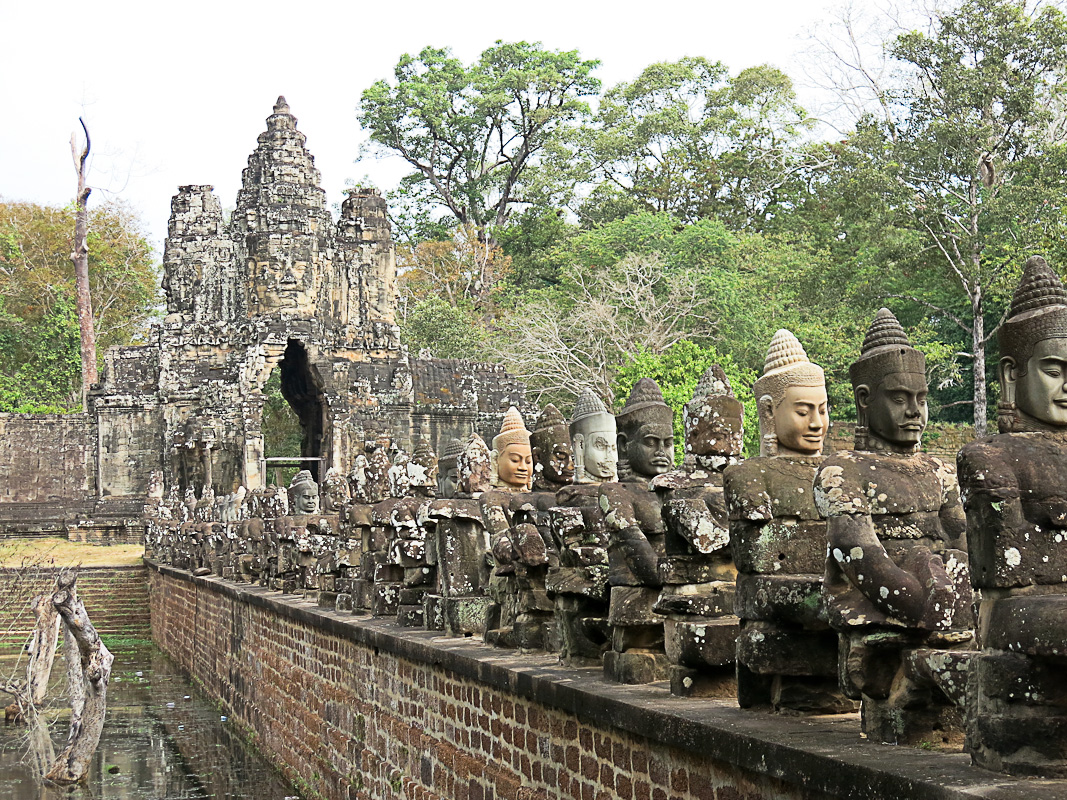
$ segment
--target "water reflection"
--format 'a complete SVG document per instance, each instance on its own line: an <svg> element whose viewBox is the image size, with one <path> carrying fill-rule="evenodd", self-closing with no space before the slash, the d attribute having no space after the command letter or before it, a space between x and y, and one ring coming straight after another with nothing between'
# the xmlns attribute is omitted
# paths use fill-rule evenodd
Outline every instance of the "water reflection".
<svg viewBox="0 0 1067 800"><path fill-rule="evenodd" d="M79 800L90 798L122 800L198 800L202 798L255 798L259 800L299 799L299 794L273 768L240 738L233 726L184 679L174 664L154 647L115 648L115 668L109 688L107 718L86 787L70 791L36 786L29 768L22 760L26 752L25 726L0 725L0 800ZM68 728L69 708L48 711L49 718L60 717L51 727L57 753L63 748ZM65 663L57 656L49 697L65 703L64 685ZM10 674L11 658L0 657L0 674Z"/></svg>

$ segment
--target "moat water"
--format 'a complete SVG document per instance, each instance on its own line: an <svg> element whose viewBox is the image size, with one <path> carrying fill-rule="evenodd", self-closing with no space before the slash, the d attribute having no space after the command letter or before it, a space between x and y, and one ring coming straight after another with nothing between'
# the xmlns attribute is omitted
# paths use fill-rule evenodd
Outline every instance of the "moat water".
<svg viewBox="0 0 1067 800"><path fill-rule="evenodd" d="M87 785L70 790L42 786L35 781L27 759L26 726L11 724L0 725L0 800L189 800L205 798L253 798L257 800L300 800L301 794L243 739L234 726L185 679L174 663L149 643L135 643L128 646L110 646L116 658L108 691L107 717L99 746L94 757ZM46 715L51 721L51 732L57 754L65 743L69 727L69 710L65 695L65 662L57 655ZM11 675L15 657L0 655L0 681ZM24 678L25 659L21 660L18 676Z"/></svg>

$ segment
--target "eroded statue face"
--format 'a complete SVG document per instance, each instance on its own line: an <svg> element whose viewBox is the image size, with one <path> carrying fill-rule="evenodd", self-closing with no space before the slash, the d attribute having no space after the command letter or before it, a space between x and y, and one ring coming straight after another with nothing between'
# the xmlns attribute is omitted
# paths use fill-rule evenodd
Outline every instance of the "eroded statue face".
<svg viewBox="0 0 1067 800"><path fill-rule="evenodd" d="M317 485L313 483L303 483L294 488L293 493L293 513L299 515L317 513L319 504L319 490Z"/></svg>
<svg viewBox="0 0 1067 800"><path fill-rule="evenodd" d="M534 459L542 467L544 479L550 483L567 484L572 482L575 470L572 447L569 440L553 442L550 450L547 454L542 452L540 448L534 448Z"/></svg>
<svg viewBox="0 0 1067 800"><path fill-rule="evenodd" d="M589 475L598 480L614 480L617 474L618 453L617 446L617 434L613 427L603 427L583 433L582 449L584 468Z"/></svg>
<svg viewBox="0 0 1067 800"><path fill-rule="evenodd" d="M780 454L793 454L805 456L814 456L820 454L829 426L827 395L824 387L791 386L786 390L782 402L773 410L774 426Z"/></svg>
<svg viewBox="0 0 1067 800"><path fill-rule="evenodd" d="M870 433L889 445L911 450L919 444L928 420L927 394L928 388L925 375L921 373L902 372L887 374L867 399L867 423Z"/></svg>
<svg viewBox="0 0 1067 800"><path fill-rule="evenodd" d="M1020 411L1032 418L1052 427L1067 427L1067 338L1050 338L1037 343L1027 364L1025 374L1015 377L1015 401Z"/></svg>
<svg viewBox="0 0 1067 800"><path fill-rule="evenodd" d="M497 472L500 482L508 487L525 489L529 484L532 475L533 463L531 449L529 443L513 443L507 445L497 458Z"/></svg>
<svg viewBox="0 0 1067 800"><path fill-rule="evenodd" d="M457 465L454 464L441 470L438 477L438 489L439 495L443 498L449 498L454 497L457 491L459 482L459 470Z"/></svg>
<svg viewBox="0 0 1067 800"><path fill-rule="evenodd" d="M674 465L674 441L672 428L666 425L650 423L643 423L632 436L625 437L625 452L633 473L651 477L668 472Z"/></svg>

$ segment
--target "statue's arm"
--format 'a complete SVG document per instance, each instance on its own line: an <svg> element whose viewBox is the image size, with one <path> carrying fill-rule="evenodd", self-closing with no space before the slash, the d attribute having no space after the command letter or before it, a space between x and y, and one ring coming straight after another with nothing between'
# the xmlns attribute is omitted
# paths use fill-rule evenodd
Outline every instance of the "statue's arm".
<svg viewBox="0 0 1067 800"><path fill-rule="evenodd" d="M647 539L638 522L632 501L625 490L618 484L602 484L599 501L611 539L618 547L629 568L643 585L654 586L661 585L658 570L658 556Z"/></svg>
<svg viewBox="0 0 1067 800"><path fill-rule="evenodd" d="M917 564L909 564L910 570L896 564L879 541L871 517L866 514L842 514L828 518L827 526L830 554L850 582L874 605L888 615L929 629L940 627L936 622L944 617L944 609L950 607L952 583L940 558L932 553L922 553Z"/></svg>

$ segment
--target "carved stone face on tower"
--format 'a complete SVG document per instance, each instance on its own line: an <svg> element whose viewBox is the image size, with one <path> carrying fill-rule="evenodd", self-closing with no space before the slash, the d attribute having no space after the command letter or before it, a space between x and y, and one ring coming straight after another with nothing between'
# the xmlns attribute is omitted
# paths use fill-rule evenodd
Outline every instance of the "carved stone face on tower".
<svg viewBox="0 0 1067 800"><path fill-rule="evenodd" d="M315 307L307 261L295 260L285 253L276 253L272 240L269 248L271 257L269 261L256 263L253 269L258 278L256 290L262 309L298 311L308 313L314 313Z"/></svg>
<svg viewBox="0 0 1067 800"><path fill-rule="evenodd" d="M585 389L579 397L570 427L573 451L575 455L575 483L594 483L617 480L618 451L617 446L617 431L615 417L608 412L602 401L591 390Z"/></svg>

